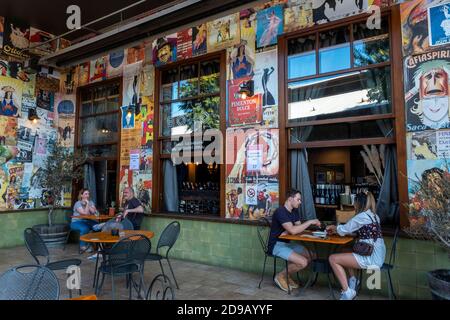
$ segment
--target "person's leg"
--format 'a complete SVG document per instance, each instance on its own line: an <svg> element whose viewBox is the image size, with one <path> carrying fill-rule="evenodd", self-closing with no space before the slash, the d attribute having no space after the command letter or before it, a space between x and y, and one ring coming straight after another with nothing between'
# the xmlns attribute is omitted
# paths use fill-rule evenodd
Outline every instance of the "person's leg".
<svg viewBox="0 0 450 320"><path fill-rule="evenodd" d="M72 222L70 226L71 228L71 229L79 231L80 237L85 234L89 233L90 229L89 225L87 224L83 221L74 221L76 222ZM87 244L85 242L81 241L80 242L80 247L86 247Z"/></svg>
<svg viewBox="0 0 450 320"><path fill-rule="evenodd" d="M329 262L333 270L333 271L341 285L343 291L346 291L348 288L348 283L345 268L360 269L360 267L356 259L352 253L342 253L338 254L333 254L329 256Z"/></svg>

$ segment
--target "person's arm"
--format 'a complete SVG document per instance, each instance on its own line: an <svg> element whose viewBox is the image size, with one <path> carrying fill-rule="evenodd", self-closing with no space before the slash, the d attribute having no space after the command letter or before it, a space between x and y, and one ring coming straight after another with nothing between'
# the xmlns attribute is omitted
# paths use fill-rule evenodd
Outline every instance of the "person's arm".
<svg viewBox="0 0 450 320"><path fill-rule="evenodd" d="M77 212L81 215L88 215L90 214L89 209L87 203L84 207L83 205L84 204L80 201L76 203L74 208L76 212Z"/></svg>
<svg viewBox="0 0 450 320"><path fill-rule="evenodd" d="M371 219L366 215L368 214L359 214L357 215L351 219L345 224L337 226L336 231L340 236L344 236L353 233L359 229L364 225L369 223L371 222L367 221Z"/></svg>
<svg viewBox="0 0 450 320"><path fill-rule="evenodd" d="M319 220L317 219L312 219L314 220L309 220L303 223L300 223L300 221L295 222L295 226L292 222L287 222L282 224L282 225L285 230L286 231L281 234L284 235L289 234L293 235L301 233L305 230L310 226L313 225L320 226L321 224Z"/></svg>
<svg viewBox="0 0 450 320"><path fill-rule="evenodd" d="M97 210L94 203L91 201L89 201L89 211L91 214L95 214L97 211Z"/></svg>

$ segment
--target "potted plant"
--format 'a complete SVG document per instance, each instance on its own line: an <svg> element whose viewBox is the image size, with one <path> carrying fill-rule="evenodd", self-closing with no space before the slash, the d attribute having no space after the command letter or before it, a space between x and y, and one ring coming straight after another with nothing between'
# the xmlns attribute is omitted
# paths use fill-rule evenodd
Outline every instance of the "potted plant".
<svg viewBox="0 0 450 320"><path fill-rule="evenodd" d="M432 240L436 241L446 249L450 257L450 173L448 163L446 162L446 170L435 168L425 170L422 175L414 180L412 180L414 195L409 204L409 214L410 226L404 229L412 238ZM428 272L428 280L433 299L443 300L450 300L450 269L440 269Z"/></svg>
<svg viewBox="0 0 450 320"><path fill-rule="evenodd" d="M48 206L48 223L33 226L33 229L37 231L47 244L65 244L67 240L70 229L69 224L65 223L55 225L54 221L56 212L55 209L62 207L64 196L64 190L70 189L73 180L81 179L83 174L82 166L85 161L85 157L78 153L74 153L71 149L64 147L58 142L49 150L49 154L45 166L39 169L37 177L43 190L43 205Z"/></svg>

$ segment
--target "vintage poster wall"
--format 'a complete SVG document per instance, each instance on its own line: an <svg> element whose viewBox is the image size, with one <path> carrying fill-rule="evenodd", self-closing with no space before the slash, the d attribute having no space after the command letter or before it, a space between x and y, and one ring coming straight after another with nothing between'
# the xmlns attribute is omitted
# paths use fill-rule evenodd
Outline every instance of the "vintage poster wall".
<svg viewBox="0 0 450 320"><path fill-rule="evenodd" d="M324 23L354 15L366 10L374 1L367 0L351 1L320 0L318 1L312 1L313 13L313 18L315 23Z"/></svg>
<svg viewBox="0 0 450 320"><path fill-rule="evenodd" d="M1 17L0 15L0 48L1 50L3 46L4 32L4 17Z"/></svg>
<svg viewBox="0 0 450 320"><path fill-rule="evenodd" d="M5 31L3 37L3 52L6 54L15 58L30 58L26 51L21 51L29 47L29 40L30 32L29 25L11 17L7 17L7 18L4 24Z"/></svg>
<svg viewBox="0 0 450 320"><path fill-rule="evenodd" d="M245 44L250 47L250 49L255 53L256 45L256 13L254 9L248 9L240 12L240 30L241 42L245 41Z"/></svg>
<svg viewBox="0 0 450 320"><path fill-rule="evenodd" d="M256 39L257 43L257 48L262 48L273 45L277 44L277 37L283 33L283 7L279 5L257 12L256 18L257 22Z"/></svg>
<svg viewBox="0 0 450 320"><path fill-rule="evenodd" d="M112 78L118 76L122 74L124 64L125 64L126 59L124 50L119 50L110 53L107 60L108 61L106 74L108 78Z"/></svg>
<svg viewBox="0 0 450 320"><path fill-rule="evenodd" d="M177 59L177 34L175 33L162 38L156 39L153 43L153 64L156 66L160 66L171 62L175 62Z"/></svg>
<svg viewBox="0 0 450 320"><path fill-rule="evenodd" d="M21 116L21 106L22 98L23 82L12 78L0 76L0 116L19 117Z"/></svg>
<svg viewBox="0 0 450 320"><path fill-rule="evenodd" d="M314 24L313 17L312 0L294 0L289 2L284 10L284 32L291 32L303 28L309 27Z"/></svg>
<svg viewBox="0 0 450 320"><path fill-rule="evenodd" d="M177 35L177 60L187 59L192 57L192 28L178 32Z"/></svg>
<svg viewBox="0 0 450 320"><path fill-rule="evenodd" d="M407 133L408 159L411 160L437 159L436 131L421 131L419 132Z"/></svg>
<svg viewBox="0 0 450 320"><path fill-rule="evenodd" d="M92 83L100 81L106 80L107 70L107 64L108 64L106 56L90 61L90 73L89 82Z"/></svg>
<svg viewBox="0 0 450 320"><path fill-rule="evenodd" d="M55 102L57 117L57 127L59 136L59 140L64 147L74 147L75 127L75 118L76 94L68 95L57 93L56 96L56 104Z"/></svg>
<svg viewBox="0 0 450 320"><path fill-rule="evenodd" d="M122 104L125 106L131 106L136 107L139 101L140 79L141 72L142 62L136 62L138 63L130 64L125 66L123 72L123 91Z"/></svg>
<svg viewBox="0 0 450 320"><path fill-rule="evenodd" d="M126 54L127 64L133 64L141 61L141 62L145 60L145 47L144 43L126 49Z"/></svg>
<svg viewBox="0 0 450 320"><path fill-rule="evenodd" d="M255 53L253 49L248 45L246 40L242 40L239 44L234 46L229 56L229 69L232 73L226 78L231 79L237 79L245 77L252 77L254 74L255 57Z"/></svg>
<svg viewBox="0 0 450 320"><path fill-rule="evenodd" d="M55 40L51 42L44 44L43 43L55 37L54 35L44 31L38 29L31 26L30 31L29 42L29 46L31 47L39 45L39 46L35 48L30 50L30 54L31 53L38 55L43 55L55 52L57 47L57 41Z"/></svg>
<svg viewBox="0 0 450 320"><path fill-rule="evenodd" d="M90 70L90 62L86 62L81 64L80 64L78 68L78 82L79 86L83 86L89 83Z"/></svg>
<svg viewBox="0 0 450 320"><path fill-rule="evenodd" d="M440 5L431 7L428 8L428 26L429 38L430 46L442 45L450 42L450 3Z"/></svg>
<svg viewBox="0 0 450 320"><path fill-rule="evenodd" d="M251 97L247 97L246 99L242 99L239 93L240 88L242 84L250 80L250 77L243 78L234 80L228 80L228 126L238 126L243 125L260 124L262 120L262 109L261 102L262 98L261 94L256 94Z"/></svg>
<svg viewBox="0 0 450 320"><path fill-rule="evenodd" d="M149 212L151 209L151 203L152 181L152 175L151 171L133 171L133 189L135 190L135 194L136 198L140 201L144 208L145 212Z"/></svg>
<svg viewBox="0 0 450 320"><path fill-rule="evenodd" d="M207 23L207 46L208 52L211 52L221 50L239 43L240 39L240 24L239 13L235 13L215 20Z"/></svg>
<svg viewBox="0 0 450 320"><path fill-rule="evenodd" d="M206 24L202 24L200 25L192 28L192 56L196 56L208 53L207 52L207 26Z"/></svg>
<svg viewBox="0 0 450 320"><path fill-rule="evenodd" d="M407 121L407 131L422 131L428 129L450 128L449 109L449 85L450 63L450 50L442 49L406 58L404 66L406 115Z"/></svg>

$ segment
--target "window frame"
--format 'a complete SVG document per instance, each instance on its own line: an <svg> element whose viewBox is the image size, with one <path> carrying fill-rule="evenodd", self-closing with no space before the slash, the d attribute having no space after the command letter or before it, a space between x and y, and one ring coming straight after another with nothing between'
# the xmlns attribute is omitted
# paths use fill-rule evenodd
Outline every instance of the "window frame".
<svg viewBox="0 0 450 320"><path fill-rule="evenodd" d="M392 20L388 11L384 11L381 15L383 19L387 19L388 24L389 48L389 61L375 64L370 64L366 66L354 67L354 58L353 53L354 47L354 43L361 40L354 40L353 31L353 26L366 20L368 15L352 17L344 20L317 26L297 32L290 33L280 37L279 41L283 42L284 54L279 58L284 59L284 88L279 92L284 92L285 110L284 124L286 128L291 128L318 125L332 124L346 122L352 122L387 119L395 119L393 75L392 62L393 55L392 26ZM390 85L391 94L391 112L384 114L367 115L359 116L352 116L339 118L319 120L312 120L294 123L289 123L288 115L289 99L289 84L301 81L365 70L383 68L388 66L390 69L391 87ZM350 53L350 68L324 73L319 72L320 65L319 56L320 47L319 40L319 33L342 27L348 27L350 33L349 37ZM306 37L315 35L315 48L314 50L316 62L316 73L313 75L289 79L288 66L288 40L295 39L301 37ZM323 146L324 142L319 142L291 143L288 136L289 149L300 148L304 145L309 147L314 146ZM382 139L383 143L394 143L392 138L375 138ZM342 142L346 144L348 140L336 140L336 143Z"/></svg>
<svg viewBox="0 0 450 320"><path fill-rule="evenodd" d="M99 160L116 161L116 181L120 182L120 160L121 138L121 117L120 106L122 102L123 95L122 91L123 87L122 82L122 76L113 78L98 82L77 87L76 92L76 102L77 106L76 110L75 133L75 143L74 147L76 150L80 150L84 147L92 147L104 145L117 145L117 150L116 157L91 157L87 159L95 161ZM81 136L78 131L81 129L81 121L87 118L92 118L98 116L113 114L116 113L118 129L117 138L115 142L89 144L81 144L80 142ZM119 92L118 96L119 100L119 109L115 111L89 115L90 116L81 116L82 90L91 90L98 87L106 86L114 84L119 86ZM77 198L76 189L77 184L74 181L72 191L72 205ZM116 183L116 199L119 199L119 183Z"/></svg>
<svg viewBox="0 0 450 320"><path fill-rule="evenodd" d="M199 97L204 98L214 96L220 96L219 110L220 114L219 128L224 138L226 134L226 110L227 106L226 97L226 50L219 51L175 62L155 68L155 88L154 103L155 107L154 112L155 117L154 126L153 157L153 178L152 201L152 212L160 214L190 216L187 214L172 212L163 212L163 160L167 159L171 159L171 155L162 153L162 146L164 142L171 141L171 136L161 136L160 106L169 102L184 100L191 100ZM220 84L220 90L218 94L208 94L191 97L186 99L168 100L165 101L161 99L161 88L162 72L170 69L177 68L187 65L197 63L199 64L204 61L212 60L217 58L220 63L220 74L219 78ZM220 164L220 179L219 188L220 216L217 218L225 218L225 164ZM225 159L225 152L226 144L223 140L222 151L223 159ZM190 136L194 136L193 132Z"/></svg>

